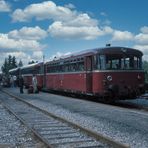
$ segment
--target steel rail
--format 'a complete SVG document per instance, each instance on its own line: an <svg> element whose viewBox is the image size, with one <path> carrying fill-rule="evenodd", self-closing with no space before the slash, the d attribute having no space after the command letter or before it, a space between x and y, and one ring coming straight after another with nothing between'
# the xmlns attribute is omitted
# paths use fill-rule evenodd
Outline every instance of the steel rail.
<svg viewBox="0 0 148 148"><path fill-rule="evenodd" d="M85 133L85 134L94 138L97 140L112 146L112 147L117 148L129 148L130 146L119 142L112 139L113 138L108 137L96 132L90 130L79 125L69 121L68 120L53 114L48 112L48 111L42 109L24 100L24 99L14 95L15 94L9 93L11 92L7 92L3 90L1 91L12 97L21 101L38 110L39 110L49 116L60 121L68 124L73 127L77 129L79 129Z"/></svg>
<svg viewBox="0 0 148 148"><path fill-rule="evenodd" d="M33 128L29 128L31 127L20 117L8 106L2 102L0 103L12 114L24 125L38 138L43 144L47 146L47 148L52 148L51 144L50 146L49 143L45 140L47 139L45 139L38 134Z"/></svg>

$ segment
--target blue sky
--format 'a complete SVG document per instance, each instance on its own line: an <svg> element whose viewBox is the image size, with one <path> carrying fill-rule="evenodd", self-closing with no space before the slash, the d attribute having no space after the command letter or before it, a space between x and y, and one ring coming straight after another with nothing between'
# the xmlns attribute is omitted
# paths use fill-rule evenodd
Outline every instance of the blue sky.
<svg viewBox="0 0 148 148"><path fill-rule="evenodd" d="M9 55L16 56L18 62L21 58L24 64L25 64L32 60L41 61L44 54L46 61L53 57L62 55L82 50L100 47L104 47L107 43L111 43L112 46L119 46L132 47L141 50L144 54L144 59L147 60L148 56L148 10L147 12L148 1L146 0L139 1L131 0L70 0L54 0L50 1L46 0L0 0L0 66L4 63L4 58Z"/></svg>

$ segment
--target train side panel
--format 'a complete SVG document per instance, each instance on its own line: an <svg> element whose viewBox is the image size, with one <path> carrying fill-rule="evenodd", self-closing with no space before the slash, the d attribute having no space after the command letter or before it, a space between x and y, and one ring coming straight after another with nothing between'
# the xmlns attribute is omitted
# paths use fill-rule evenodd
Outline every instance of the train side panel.
<svg viewBox="0 0 148 148"><path fill-rule="evenodd" d="M86 74L84 73L73 73L69 74L47 74L46 78L47 82L46 80L46 85L48 89L52 89L61 90L73 92L77 92L86 93Z"/></svg>

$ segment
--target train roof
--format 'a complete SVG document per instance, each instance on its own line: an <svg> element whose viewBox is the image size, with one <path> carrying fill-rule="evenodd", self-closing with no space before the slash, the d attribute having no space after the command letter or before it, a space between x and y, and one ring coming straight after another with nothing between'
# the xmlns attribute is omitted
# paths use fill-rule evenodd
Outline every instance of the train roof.
<svg viewBox="0 0 148 148"><path fill-rule="evenodd" d="M143 54L141 51L133 48L123 47L103 47L105 48L100 48L96 49L99 54L118 54L131 55L135 55L142 56Z"/></svg>
<svg viewBox="0 0 148 148"><path fill-rule="evenodd" d="M29 64L22 67L20 67L20 69L24 69L33 67L37 65L43 64L43 62L39 62L37 63Z"/></svg>
<svg viewBox="0 0 148 148"><path fill-rule="evenodd" d="M10 69L9 72L13 72L18 70L20 68L18 67L16 68Z"/></svg>
<svg viewBox="0 0 148 148"><path fill-rule="evenodd" d="M141 51L133 48L123 47L115 47L111 46L113 47L105 47L101 48L89 49L78 52L73 53L65 56L62 56L51 61L46 62L46 63L54 61L56 61L64 59L72 58L76 57L87 56L95 54L118 54L137 55L142 56L143 54Z"/></svg>

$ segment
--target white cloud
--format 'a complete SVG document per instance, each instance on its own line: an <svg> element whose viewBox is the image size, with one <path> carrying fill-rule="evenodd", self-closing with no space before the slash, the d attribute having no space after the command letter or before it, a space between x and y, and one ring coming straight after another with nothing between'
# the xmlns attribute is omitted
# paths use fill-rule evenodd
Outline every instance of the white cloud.
<svg viewBox="0 0 148 148"><path fill-rule="evenodd" d="M70 9L72 9L76 8L73 4L69 3L70 4L67 4L64 6Z"/></svg>
<svg viewBox="0 0 148 148"><path fill-rule="evenodd" d="M10 7L10 3L9 5L6 1L5 3L5 0L0 0L0 12L7 12L11 11Z"/></svg>
<svg viewBox="0 0 148 148"><path fill-rule="evenodd" d="M145 59L143 60L147 60L148 54L148 27L146 26L142 27L141 27L140 31L141 31L139 34L135 35L135 43L134 48L141 50L144 54L143 58Z"/></svg>
<svg viewBox="0 0 148 148"><path fill-rule="evenodd" d="M63 21L64 24L71 26L81 27L82 26L92 26L97 27L98 23L98 21L94 19L90 18L90 16L88 14L84 13L82 14L80 14L76 16L73 18L73 17L66 21Z"/></svg>
<svg viewBox="0 0 148 148"><path fill-rule="evenodd" d="M134 45L134 48L137 49L141 50L142 52L148 55L148 45Z"/></svg>
<svg viewBox="0 0 148 148"><path fill-rule="evenodd" d="M18 21L22 22L24 21L28 21L33 18L35 18L38 20L50 19L54 21L63 21L61 22L68 24L66 25L83 26L81 25L90 26L96 26L98 23L98 21L94 19L90 18L90 16L86 13L80 13L75 10L72 10L66 7L58 6L53 2L51 1L47 1L40 3L36 4L32 4L27 7L23 10L21 9L17 9L13 12L12 17L13 21Z"/></svg>
<svg viewBox="0 0 148 148"><path fill-rule="evenodd" d="M37 26L35 27L24 27L19 30L15 30L11 31L6 34L0 33L0 61L4 61L4 57L8 57L6 56L10 54L13 56L13 55L18 59L22 58L21 59L22 61L26 63L31 60L31 52L33 57L33 58L39 61L39 53L41 54L45 48L47 46L43 44L38 41L46 37L47 35L46 31ZM1 62L0 64L2 64Z"/></svg>
<svg viewBox="0 0 148 148"><path fill-rule="evenodd" d="M112 27L106 26L102 28L102 30L104 34L104 35L109 34L111 34L115 31L111 28Z"/></svg>
<svg viewBox="0 0 148 148"><path fill-rule="evenodd" d="M134 38L134 36L131 32L127 31L114 30L112 40L115 41L127 41L135 39Z"/></svg>
<svg viewBox="0 0 148 148"><path fill-rule="evenodd" d="M148 26L145 26L140 29L143 34L148 34Z"/></svg>
<svg viewBox="0 0 148 148"><path fill-rule="evenodd" d="M42 45L38 42L35 40L29 40L17 39L19 40L12 39L8 37L8 34L0 34L0 48L1 50L6 52L11 51L16 51L20 50L23 51L27 51L42 50L44 47L44 45Z"/></svg>
<svg viewBox="0 0 148 148"><path fill-rule="evenodd" d="M141 33L135 36L135 38L136 42L140 44L147 45L148 45L148 34L145 34Z"/></svg>
<svg viewBox="0 0 148 148"><path fill-rule="evenodd" d="M40 40L46 37L47 35L46 31L45 31L39 27L37 26L35 27L24 27L19 30L15 30L11 31L8 33L8 37L14 39L19 39L34 40Z"/></svg>
<svg viewBox="0 0 148 148"><path fill-rule="evenodd" d="M32 55L32 60L37 61L42 61L43 59L43 51L34 51Z"/></svg>
<svg viewBox="0 0 148 148"><path fill-rule="evenodd" d="M98 20L91 18L87 13L83 13L77 12L78 11L72 9L72 7L74 8L72 4L69 4L70 7L65 6L57 6L54 2L50 1L46 1L41 3L36 4L32 4L27 7L23 10L24 9L17 9L13 12L12 17L13 21L28 21L35 17L36 20L40 20L49 19L53 21L53 22L54 23L49 26L49 33L50 31L52 37L59 37L72 38L79 37L80 39L84 39L88 40L90 39L94 39L103 34L103 32L99 29L98 24ZM56 30L51 30L54 29Z"/></svg>
<svg viewBox="0 0 148 148"><path fill-rule="evenodd" d="M148 26L143 26L145 27L141 27L140 31L142 32L140 33L135 36L135 40L137 44L143 45L147 46L145 45L148 45Z"/></svg>
<svg viewBox="0 0 148 148"><path fill-rule="evenodd" d="M134 45L133 48L137 49L143 52L143 60L144 60L148 61L148 45Z"/></svg>
<svg viewBox="0 0 148 148"><path fill-rule="evenodd" d="M80 26L78 27L65 25L61 22L55 22L51 25L50 25L48 30L52 37L57 37L71 39L73 38L78 39L84 39L89 40L94 39L98 36L103 34L103 33L98 27L92 26L84 26L80 27Z"/></svg>
<svg viewBox="0 0 148 148"><path fill-rule="evenodd" d="M38 20L51 19L56 20L58 19L63 20L67 19L73 15L72 11L68 8L59 6L55 6L57 5L53 2L51 1L47 1L40 3L36 4L32 4L25 8L24 10L20 9L16 9L13 13L12 15L13 21L21 21L19 22L27 21L33 18L34 17Z"/></svg>

